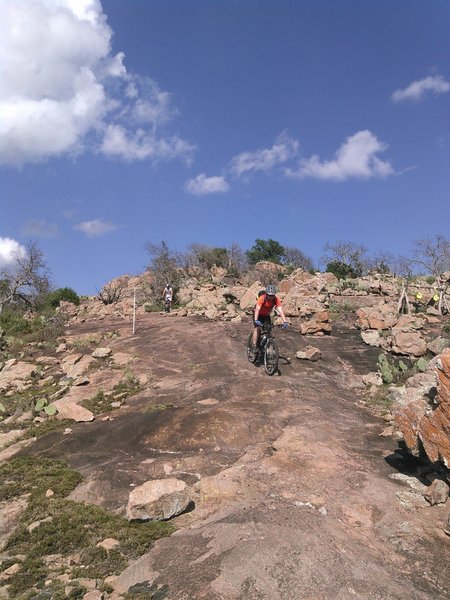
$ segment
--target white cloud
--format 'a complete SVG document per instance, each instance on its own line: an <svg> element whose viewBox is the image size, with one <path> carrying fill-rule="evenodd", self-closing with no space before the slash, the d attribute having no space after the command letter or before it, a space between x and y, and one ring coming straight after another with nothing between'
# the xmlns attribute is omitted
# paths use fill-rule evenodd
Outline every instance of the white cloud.
<svg viewBox="0 0 450 600"><path fill-rule="evenodd" d="M0 269L7 269L13 265L17 257L24 257L26 254L26 249L20 244L15 240L10 238L4 237L0 237Z"/></svg>
<svg viewBox="0 0 450 600"><path fill-rule="evenodd" d="M32 237L38 237L47 238L56 236L58 233L58 225L53 223L49 223L43 219L30 219L23 225L22 230L22 234Z"/></svg>
<svg viewBox="0 0 450 600"><path fill-rule="evenodd" d="M106 128L103 140L99 150L104 154L113 157L121 158L128 161L150 159L154 160L163 159L169 160L178 157L182 158L186 162L190 164L195 147L179 137L175 136L159 138L152 133L140 128L131 134L122 125L110 125Z"/></svg>
<svg viewBox="0 0 450 600"><path fill-rule="evenodd" d="M208 177L204 174L199 174L198 176L186 182L185 188L188 193L196 195L204 195L214 193L223 193L229 191L230 187L225 178L221 176L214 176Z"/></svg>
<svg viewBox="0 0 450 600"><path fill-rule="evenodd" d="M404 89L397 90L391 95L391 99L395 102L399 102L407 100L419 100L424 96L426 92L431 92L435 94L442 94L450 91L450 83L445 80L442 76L428 76L428 77L415 81Z"/></svg>
<svg viewBox="0 0 450 600"><path fill-rule="evenodd" d="M268 171L280 164L292 158L297 154L299 145L297 141L289 137L286 132L282 132L278 137L272 147L268 149L262 149L252 152L244 152L232 158L230 162L229 168L232 174L239 177L247 173L253 173L257 171Z"/></svg>
<svg viewBox="0 0 450 600"><path fill-rule="evenodd" d="M85 221L78 224L73 228L80 231L81 231L88 237L92 238L95 237L99 237L117 230L118 226L105 220L100 218L89 221Z"/></svg>
<svg viewBox="0 0 450 600"><path fill-rule="evenodd" d="M95 149L110 125L122 126L127 132L127 137L133 137L141 126L157 143L153 145L164 150L158 158L184 157L187 143L180 139L176 145L164 132L156 131L176 115L170 94L161 90L153 80L128 74L124 62L124 52L111 55L111 40L113 33L107 22L99 0L0 0L0 164L21 165L28 162L38 162L53 156ZM132 160L137 157L133 151L125 158ZM166 144L171 147L171 152L165 151Z"/></svg>
<svg viewBox="0 0 450 600"><path fill-rule="evenodd" d="M336 152L334 160L321 162L317 155L301 160L297 170L287 169L285 172L287 176L300 179L309 177L326 180L336 180L341 181L352 178L360 178L367 179L373 177L384 177L395 173L389 162L382 161L375 155L387 149L387 145L379 141L376 136L367 130L362 130L347 139Z"/></svg>

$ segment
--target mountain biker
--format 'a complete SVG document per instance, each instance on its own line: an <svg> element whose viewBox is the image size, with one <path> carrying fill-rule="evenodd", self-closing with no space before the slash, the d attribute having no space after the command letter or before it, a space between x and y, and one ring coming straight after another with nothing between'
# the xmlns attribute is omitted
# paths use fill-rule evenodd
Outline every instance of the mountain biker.
<svg viewBox="0 0 450 600"><path fill-rule="evenodd" d="M253 345L257 348L259 342L261 327L266 322L270 323L271 319L270 314L275 307L283 320L282 328L286 328L288 324L281 305L281 300L276 295L276 289L274 285L269 284L263 293L259 296L254 310L253 321L254 326L253 339Z"/></svg>
<svg viewBox="0 0 450 600"><path fill-rule="evenodd" d="M165 306L165 312L170 312L172 300L173 300L173 288L170 283L167 283L164 289L162 296L164 300Z"/></svg>

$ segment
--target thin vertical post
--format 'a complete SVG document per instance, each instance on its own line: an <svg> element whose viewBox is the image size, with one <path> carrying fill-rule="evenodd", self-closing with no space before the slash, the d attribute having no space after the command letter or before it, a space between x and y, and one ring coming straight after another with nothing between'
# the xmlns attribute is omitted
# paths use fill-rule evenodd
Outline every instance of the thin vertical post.
<svg viewBox="0 0 450 600"><path fill-rule="evenodd" d="M136 289L134 289L133 304L133 323L132 330L133 336L135 333L136 315Z"/></svg>

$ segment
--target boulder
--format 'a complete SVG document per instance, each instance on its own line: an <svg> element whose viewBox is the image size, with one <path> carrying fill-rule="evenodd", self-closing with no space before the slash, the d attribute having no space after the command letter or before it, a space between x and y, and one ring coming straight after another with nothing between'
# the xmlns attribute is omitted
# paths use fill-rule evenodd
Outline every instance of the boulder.
<svg viewBox="0 0 450 600"><path fill-rule="evenodd" d="M435 479L427 489L424 495L425 499L432 505L439 504L444 504L447 500L449 496L449 491L450 489L448 485L445 481L439 479Z"/></svg>
<svg viewBox="0 0 450 600"><path fill-rule="evenodd" d="M397 354L419 357L427 353L427 345L425 340L420 333L415 331L407 332L397 330L393 330L392 351Z"/></svg>
<svg viewBox="0 0 450 600"><path fill-rule="evenodd" d="M402 400L403 405L396 411L395 420L404 436L406 445L414 455L419 455L421 447L431 462L442 461L448 468L450 464L450 349L446 349L436 361L432 361L431 365L436 364L435 374L437 383L437 395L434 394L433 381L429 376L430 372L416 375L407 382L407 393ZM417 387L411 387L413 382Z"/></svg>
<svg viewBox="0 0 450 600"><path fill-rule="evenodd" d="M88 422L93 421L95 417L92 412L85 408L75 403L62 398L63 399L57 400L53 403L56 407L58 411L57 416L58 419L69 419L73 420L77 422Z"/></svg>
<svg viewBox="0 0 450 600"><path fill-rule="evenodd" d="M257 281L251 286L247 290L240 298L240 308L243 310L254 307L256 303L257 296L259 291L264 288L263 284L259 281Z"/></svg>
<svg viewBox="0 0 450 600"><path fill-rule="evenodd" d="M74 379L81 376L85 374L89 367L94 361L92 357L78 353L68 355L61 363L61 368L67 377Z"/></svg>
<svg viewBox="0 0 450 600"><path fill-rule="evenodd" d="M356 311L358 318L358 327L363 330L371 329L380 330L390 329L395 326L398 320L398 316L395 311L394 308L385 304L377 307L367 307L361 308Z"/></svg>
<svg viewBox="0 0 450 600"><path fill-rule="evenodd" d="M25 389L30 378L38 372L37 366L33 364L22 361L16 361L15 359L11 359L6 361L0 373L0 390L3 390L9 387L13 388L19 391Z"/></svg>
<svg viewBox="0 0 450 600"><path fill-rule="evenodd" d="M186 511L192 503L187 485L184 481L174 478L151 480L136 488L130 493L126 511L127 520L167 520Z"/></svg>
<svg viewBox="0 0 450 600"><path fill-rule="evenodd" d="M361 333L362 340L368 345L376 347L382 347L382 338L378 330L362 330Z"/></svg>
<svg viewBox="0 0 450 600"><path fill-rule="evenodd" d="M100 347L98 348L92 352L92 357L97 358L106 358L112 355L112 351L110 348L102 347Z"/></svg>
<svg viewBox="0 0 450 600"><path fill-rule="evenodd" d="M300 331L302 335L309 335L322 334L327 333L328 335L331 331L331 326L330 322L318 321L314 318L307 321L303 321L300 326Z"/></svg>
<svg viewBox="0 0 450 600"><path fill-rule="evenodd" d="M307 360L314 362L322 358L322 353L320 349L312 346L307 345L303 351L298 351L296 354L296 358L300 359Z"/></svg>

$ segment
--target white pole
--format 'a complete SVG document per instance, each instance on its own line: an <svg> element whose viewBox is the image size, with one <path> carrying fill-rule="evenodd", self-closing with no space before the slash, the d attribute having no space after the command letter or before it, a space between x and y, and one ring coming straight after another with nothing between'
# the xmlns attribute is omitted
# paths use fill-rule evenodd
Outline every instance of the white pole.
<svg viewBox="0 0 450 600"><path fill-rule="evenodd" d="M136 291L134 288L133 306L133 325L132 330L133 336L135 333L136 315Z"/></svg>

